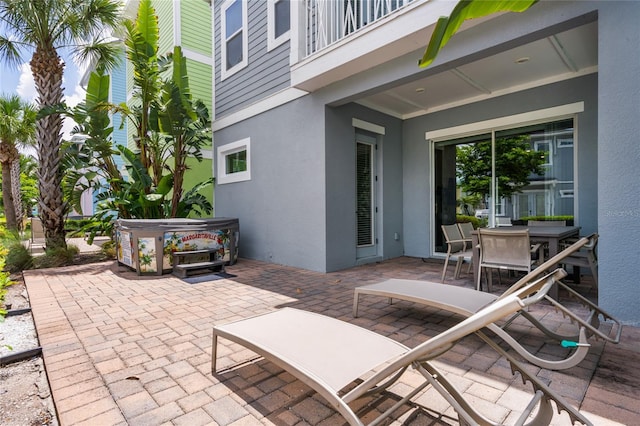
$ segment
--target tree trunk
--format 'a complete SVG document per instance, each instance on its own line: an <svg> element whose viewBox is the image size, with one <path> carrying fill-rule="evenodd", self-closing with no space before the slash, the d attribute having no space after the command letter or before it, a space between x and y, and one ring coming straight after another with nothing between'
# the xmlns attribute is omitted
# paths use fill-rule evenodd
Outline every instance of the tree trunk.
<svg viewBox="0 0 640 426"><path fill-rule="evenodd" d="M20 169L20 159L19 154L16 149L16 157L14 157L11 166L11 187L13 200L14 204L14 208L18 230L21 231L23 230L24 220L25 213L23 208L21 192Z"/></svg>
<svg viewBox="0 0 640 426"><path fill-rule="evenodd" d="M2 195L5 213L6 223L6 228L11 231L17 231L17 225L16 216L14 208L14 202L11 189L11 167L9 162L2 162L1 166L2 168Z"/></svg>
<svg viewBox="0 0 640 426"><path fill-rule="evenodd" d="M36 136L39 165L38 169L39 189L40 195L39 199L40 217L44 228L46 245L47 249L60 248L66 248L64 225L64 219L67 207L63 199L62 184L63 171L60 167L61 162L62 120L60 114L54 114L39 119L36 124ZM37 101L40 107L57 105L62 102L63 98L62 78L64 65L55 49L38 47L33 55L30 65L38 95Z"/></svg>
<svg viewBox="0 0 640 426"><path fill-rule="evenodd" d="M15 211L11 187L12 183L11 178L11 172L12 148L15 149L11 144L0 142L0 165L2 169L2 195L6 221L6 228L11 231L17 230L16 212Z"/></svg>

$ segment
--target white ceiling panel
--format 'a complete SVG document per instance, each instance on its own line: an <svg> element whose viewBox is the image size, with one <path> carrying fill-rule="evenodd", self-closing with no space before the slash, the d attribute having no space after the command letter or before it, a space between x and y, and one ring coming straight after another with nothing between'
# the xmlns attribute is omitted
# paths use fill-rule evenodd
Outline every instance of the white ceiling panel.
<svg viewBox="0 0 640 426"><path fill-rule="evenodd" d="M359 100L363 104L402 117L415 115L519 90L523 88L565 79L595 71L597 67L597 22L586 25L503 52L451 70L390 89Z"/></svg>

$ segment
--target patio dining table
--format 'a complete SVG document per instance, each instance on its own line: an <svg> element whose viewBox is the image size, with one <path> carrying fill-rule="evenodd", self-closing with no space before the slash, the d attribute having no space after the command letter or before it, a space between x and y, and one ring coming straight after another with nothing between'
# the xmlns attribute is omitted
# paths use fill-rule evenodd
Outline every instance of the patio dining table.
<svg viewBox="0 0 640 426"><path fill-rule="evenodd" d="M548 254L550 258L556 255L560 250L560 243L567 238L579 236L580 226L512 226L499 228L501 231L508 232L525 229L529 229L529 236L531 241L537 243L546 243L548 246ZM479 265L479 251L478 230L472 231L472 239L473 273L474 283L477 282L478 274L480 273L479 268L475 265ZM557 286L555 286L548 292L552 298L557 299Z"/></svg>

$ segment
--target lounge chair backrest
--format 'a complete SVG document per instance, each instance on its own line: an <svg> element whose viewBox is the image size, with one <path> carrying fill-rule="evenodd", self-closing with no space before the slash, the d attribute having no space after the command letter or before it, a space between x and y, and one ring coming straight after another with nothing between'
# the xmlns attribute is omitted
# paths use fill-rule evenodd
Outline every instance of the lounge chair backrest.
<svg viewBox="0 0 640 426"><path fill-rule="evenodd" d="M561 268L537 280L528 283L518 290L513 292L507 297L503 297L488 305L458 324L422 343L401 356L367 380L359 387L366 388L366 383L377 383L381 377L385 377L405 366L422 359L431 359L441 353L445 352L459 340L501 319L505 319L516 313L525 307L538 302L544 297L557 280L564 278L568 274Z"/></svg>
<svg viewBox="0 0 640 426"><path fill-rule="evenodd" d="M529 270L531 263L531 248L528 230L508 231L498 230L494 229L480 228L478 234L480 249L480 265L494 264L495 265L501 265L508 268Z"/></svg>
<svg viewBox="0 0 640 426"><path fill-rule="evenodd" d="M597 234L593 234L588 237L580 238L577 242L566 248L537 267L523 277L514 284L501 295L500 298L505 297L528 283L535 278L540 276L562 262L562 260L570 256L574 253L578 251L587 244L594 244L593 240L597 238Z"/></svg>

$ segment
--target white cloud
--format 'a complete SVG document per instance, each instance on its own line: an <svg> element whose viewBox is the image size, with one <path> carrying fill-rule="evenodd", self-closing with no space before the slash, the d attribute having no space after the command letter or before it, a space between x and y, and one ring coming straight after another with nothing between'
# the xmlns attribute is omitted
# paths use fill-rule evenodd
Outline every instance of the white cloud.
<svg viewBox="0 0 640 426"><path fill-rule="evenodd" d="M24 62L20 67L20 74L17 88L16 89L17 94L25 101L29 101L35 103L37 97L37 93L29 64Z"/></svg>
<svg viewBox="0 0 640 426"><path fill-rule="evenodd" d="M73 94L65 96L65 101L68 107L73 107L84 100L85 100L86 96L86 92L80 85L76 85ZM69 118L64 118L62 132L63 130L63 139L68 140L71 138L70 133L73 127L77 124Z"/></svg>
<svg viewBox="0 0 640 426"><path fill-rule="evenodd" d="M18 85L16 89L17 94L24 100L36 103L37 93L29 64L24 62L20 67L20 72ZM69 107L73 107L85 99L86 92L80 85L76 85L70 95L65 95L64 100ZM65 81L78 81L78 71L76 66L71 62L67 62L65 69L65 76L63 76L63 86ZM70 139L70 132L76 124L71 119L65 118L62 126L63 138L66 140ZM67 94L70 91L66 90Z"/></svg>

